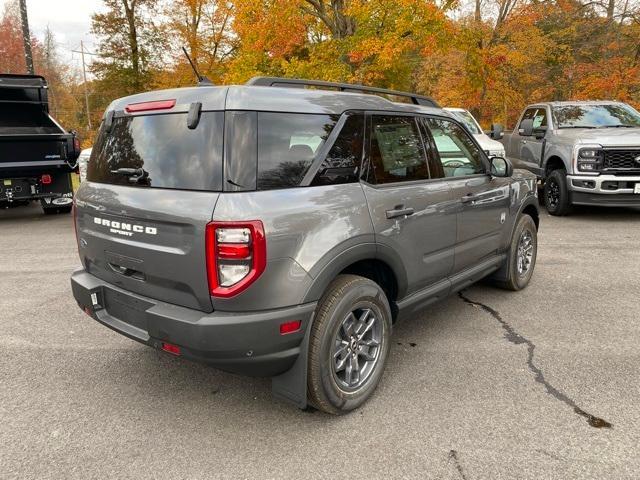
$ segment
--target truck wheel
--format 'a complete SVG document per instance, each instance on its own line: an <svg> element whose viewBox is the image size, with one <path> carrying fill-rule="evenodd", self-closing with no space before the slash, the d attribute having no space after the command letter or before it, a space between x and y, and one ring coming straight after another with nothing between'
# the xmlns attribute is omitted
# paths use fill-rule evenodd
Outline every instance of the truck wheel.
<svg viewBox="0 0 640 480"><path fill-rule="evenodd" d="M386 296L380 286L368 279L354 275L340 275L329 286L319 305L310 334L308 371L308 396L311 404L319 410L333 414L344 414L360 406L372 395L383 373L390 345L390 336L392 327L390 307Z"/></svg>
<svg viewBox="0 0 640 480"><path fill-rule="evenodd" d="M64 214L69 214L72 210L72 206L59 206L48 204L41 199L41 206L45 215L53 215L59 213Z"/></svg>
<svg viewBox="0 0 640 480"><path fill-rule="evenodd" d="M569 192L567 184L566 171L559 169L552 171L545 181L544 194L544 200L548 213L555 216L563 216L569 214L571 210L571 207L569 199Z"/></svg>
<svg viewBox="0 0 640 480"><path fill-rule="evenodd" d="M537 228L531 216L524 214L519 219L516 225L508 254L508 269L506 281L499 282L498 285L502 288L514 291L524 289L529 283L535 267L537 256Z"/></svg>

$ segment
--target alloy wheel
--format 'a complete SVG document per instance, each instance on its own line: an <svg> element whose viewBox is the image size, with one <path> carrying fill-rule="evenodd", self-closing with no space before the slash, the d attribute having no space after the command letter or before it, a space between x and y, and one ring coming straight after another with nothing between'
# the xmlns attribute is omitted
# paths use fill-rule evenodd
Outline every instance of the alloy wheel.
<svg viewBox="0 0 640 480"><path fill-rule="evenodd" d="M559 205L560 201L560 187L558 183L552 179L548 180L546 200L547 200L548 207L555 208Z"/></svg>
<svg viewBox="0 0 640 480"><path fill-rule="evenodd" d="M517 250L517 270L519 275L523 276L527 274L531 268L533 259L533 252L534 246L532 233L526 228L522 233L519 240Z"/></svg>
<svg viewBox="0 0 640 480"><path fill-rule="evenodd" d="M331 353L332 373L339 387L345 391L355 391L364 385L375 369L379 359L383 340L383 323L370 308L360 308L351 311L342 321L335 336Z"/></svg>

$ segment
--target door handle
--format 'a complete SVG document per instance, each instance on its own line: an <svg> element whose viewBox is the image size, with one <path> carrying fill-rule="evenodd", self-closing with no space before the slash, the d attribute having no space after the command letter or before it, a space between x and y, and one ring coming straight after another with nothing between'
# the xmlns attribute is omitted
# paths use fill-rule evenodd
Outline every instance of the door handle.
<svg viewBox="0 0 640 480"><path fill-rule="evenodd" d="M471 193L462 197L461 200L462 203L469 203L477 200L481 197L479 195L471 194Z"/></svg>
<svg viewBox="0 0 640 480"><path fill-rule="evenodd" d="M410 207L405 208L403 205L399 205L392 209L386 211L386 218L389 219L400 217L405 217L414 214L414 209Z"/></svg>

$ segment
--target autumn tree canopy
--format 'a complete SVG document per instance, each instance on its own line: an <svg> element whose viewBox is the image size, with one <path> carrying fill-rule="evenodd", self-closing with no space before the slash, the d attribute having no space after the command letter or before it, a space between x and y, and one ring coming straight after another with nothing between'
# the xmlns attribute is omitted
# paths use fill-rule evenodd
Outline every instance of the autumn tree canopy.
<svg viewBox="0 0 640 480"><path fill-rule="evenodd" d="M468 107L486 124L496 121L512 125L523 106L534 101L568 99L618 99L640 107L640 0L204 0L104 0L105 12L92 16L92 29L99 43L90 71L91 108L97 120L111 99L144 90L192 85L196 79L180 49L185 46L201 73L218 83L242 83L255 75L271 75L351 82L413 91L434 96L443 105ZM61 75L52 38L33 41L36 70L53 79L52 94L60 87L61 111L76 109L75 122L83 125L86 114L78 100L80 85L77 75ZM11 1L0 19L0 71L23 72L25 67L16 7Z"/></svg>

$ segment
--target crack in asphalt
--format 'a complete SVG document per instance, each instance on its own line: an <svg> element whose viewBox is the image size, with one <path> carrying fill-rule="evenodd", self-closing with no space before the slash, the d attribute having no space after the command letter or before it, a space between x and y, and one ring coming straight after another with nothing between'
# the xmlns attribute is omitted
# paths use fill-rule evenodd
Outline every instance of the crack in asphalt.
<svg viewBox="0 0 640 480"><path fill-rule="evenodd" d="M546 392L573 409L574 413L586 418L589 425L595 428L613 428L612 424L601 418L595 416L585 411L577 405L575 401L566 394L554 386L546 379L542 370L534 364L534 358L535 344L515 331L513 327L503 319L499 312L483 303L471 300L461 291L457 293L464 302L476 308L480 308L497 320L505 331L505 338L510 342L516 345L525 344L528 352L527 365L530 371L534 374L536 382L545 386Z"/></svg>
<svg viewBox="0 0 640 480"><path fill-rule="evenodd" d="M456 450L450 450L448 456L448 462L452 460L453 460L454 464L454 465L460 476L462 480L467 480L467 478L458 458L458 454Z"/></svg>

